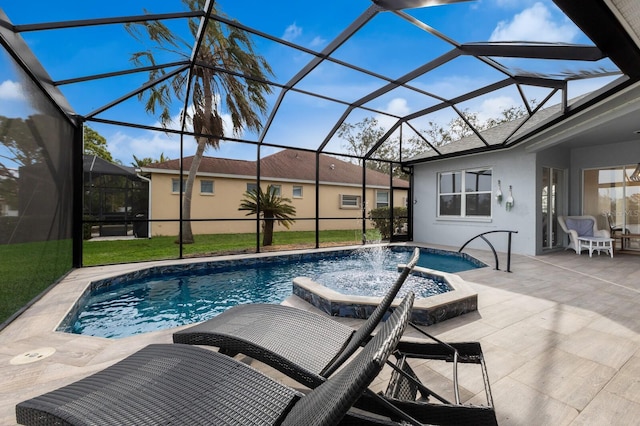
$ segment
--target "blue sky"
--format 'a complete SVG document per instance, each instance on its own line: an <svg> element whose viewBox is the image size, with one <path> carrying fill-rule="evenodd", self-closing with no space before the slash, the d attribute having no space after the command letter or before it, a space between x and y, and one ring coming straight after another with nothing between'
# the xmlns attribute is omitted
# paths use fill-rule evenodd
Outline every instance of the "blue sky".
<svg viewBox="0 0 640 426"><path fill-rule="evenodd" d="M426 23L457 42L518 40L545 42L590 43L550 0L480 0L446 6L409 10L408 14ZM235 0L223 0L216 3L225 14L263 32L315 51L320 51L372 4L370 0L327 0L323 2ZM129 55L145 47L132 39L122 28L97 27L24 33L23 37L53 79L57 80L130 68ZM335 57L391 78L397 78L451 49L450 45L389 12L379 13L363 30L336 51ZM157 13L181 11L183 7L179 0L114 0L106 3L90 0L42 1L18 2L14 0L0 0L0 6L14 24L20 24L141 14L144 9ZM288 93L264 141L283 145L316 148L346 108L342 105L293 93ZM179 140L164 133L90 123L88 124L107 138L110 151L125 164L131 163L133 156L158 158L160 153L175 159L179 154ZM440 69L416 80L413 85L447 99L504 78L494 70L468 58L458 58ZM331 63L318 66L297 87L350 102L381 86L386 82ZM146 81L147 75L142 74L97 82L61 86L61 90L77 113L85 115L133 90ZM255 37L258 53L264 56L273 68L275 81L285 84L311 59L310 55ZM20 81L5 57L0 57L0 115L19 116L29 115L28 101L20 95ZM425 108L436 102L405 89L398 89L371 102L368 107L394 115L404 115ZM466 103L462 107L488 118L511 105L523 105L516 90L509 88ZM130 120L147 125L158 125L157 118L146 113L136 97L98 116L118 120ZM569 69L594 68L611 64L589 64L539 63L503 61L510 66L532 68L541 72L562 72ZM255 150L246 144L223 143L219 152L208 151L208 155L234 158L255 159ZM384 128L394 121L387 116L365 111L356 111L346 120L354 124L368 116L375 116ZM570 85L570 97L577 96L604 83L596 80ZM452 118L451 110L427 118L444 124ZM329 151L344 152L344 142L336 139L328 144ZM547 93L531 87L525 96L541 100ZM172 21L171 29L184 34L185 25ZM194 151L193 140L185 144L185 156ZM171 113L178 117L182 104L177 101ZM181 55L167 55L166 61L179 59ZM240 137L255 140L257 135L245 134ZM269 98L272 105L279 92ZM415 121L419 129L425 122Z"/></svg>

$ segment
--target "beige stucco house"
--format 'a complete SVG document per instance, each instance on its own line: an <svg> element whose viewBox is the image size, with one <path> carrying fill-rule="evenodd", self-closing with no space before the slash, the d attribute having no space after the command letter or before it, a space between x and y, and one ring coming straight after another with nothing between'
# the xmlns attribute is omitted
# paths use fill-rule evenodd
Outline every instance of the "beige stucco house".
<svg viewBox="0 0 640 426"><path fill-rule="evenodd" d="M318 172L316 180L316 154L312 152L286 149L260 159L261 188L271 185L277 187L282 197L289 198L296 209L296 221L290 230L315 230L316 206L318 210L320 230L361 229L363 209L367 213L373 208L385 206L405 206L408 198L409 181L401 179L390 179L388 174L366 169L366 189L364 195L362 188L363 170L361 166L327 155L319 155L318 160ZM246 212L238 210L245 193L257 184L258 162L209 157L203 157L194 186L192 205L192 229L195 234L234 233L256 232L255 216L246 216ZM150 179L150 204L151 236L178 235L178 220L180 216L180 160L171 160L142 168L141 173ZM185 181L193 157L185 157L183 164L183 177ZM373 224L367 221L367 227L371 228ZM319 192L316 198L316 187Z"/></svg>

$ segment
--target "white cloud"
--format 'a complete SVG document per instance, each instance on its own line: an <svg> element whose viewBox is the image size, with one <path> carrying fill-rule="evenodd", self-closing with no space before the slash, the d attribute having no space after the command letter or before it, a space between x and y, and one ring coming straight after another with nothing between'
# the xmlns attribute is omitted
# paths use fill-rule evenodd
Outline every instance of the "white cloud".
<svg viewBox="0 0 640 426"><path fill-rule="evenodd" d="M519 106L523 104L520 100L516 101L512 97L506 96L497 97L486 99L480 104L480 108L478 114L480 121L484 121L490 118L496 118L500 117L503 111L514 106Z"/></svg>
<svg viewBox="0 0 640 426"><path fill-rule="evenodd" d="M26 98L21 84L10 80L4 80L0 85L0 99L5 100L25 100Z"/></svg>
<svg viewBox="0 0 640 426"><path fill-rule="evenodd" d="M285 31L282 37L284 40L289 41L293 41L299 37L302 33L302 28L297 26L295 22L294 23L288 26Z"/></svg>
<svg viewBox="0 0 640 426"><path fill-rule="evenodd" d="M179 157L180 152L179 137L176 135L168 135L164 133L148 131L140 135L133 136L119 131L107 138L108 142L108 149L115 158L123 162L123 164L128 165L133 162L133 154L138 158L149 158L158 159L162 153L166 157L175 159ZM192 138L185 138L186 145L191 144ZM193 148L189 148L195 153L195 143L193 143ZM184 151L187 152L187 146Z"/></svg>
<svg viewBox="0 0 640 426"><path fill-rule="evenodd" d="M544 4L537 2L532 6L515 15L511 21L500 21L490 37L490 41L529 41L552 42L572 42L578 35L578 31L574 24L567 20L561 22L555 21L550 11Z"/></svg>
<svg viewBox="0 0 640 426"><path fill-rule="evenodd" d="M180 138L177 134L154 131L146 131L134 136L120 131L107 138L109 152L117 159L128 165L133 161L133 154L138 158L147 158L158 159L162 153L167 158L173 159L180 157ZM196 150L196 143L194 138L190 136L185 136L183 152L186 157L194 154ZM232 130L231 118L229 114L223 114L223 126L225 135L231 136L231 128ZM171 122L166 128L173 130L180 130L181 118L181 112L172 117ZM190 132L193 130L192 125L188 122L186 126L186 131ZM211 154L212 150L208 149L204 155L214 155L218 156L221 154ZM158 121L151 126L161 128L161 123ZM192 116L193 105L189 109Z"/></svg>
<svg viewBox="0 0 640 426"><path fill-rule="evenodd" d="M402 116L406 115L411 111L406 100L402 98L393 98L389 103L385 111L390 113Z"/></svg>
<svg viewBox="0 0 640 426"><path fill-rule="evenodd" d="M326 39L323 38L319 36L317 36L311 41L310 46L311 48L315 48L324 47L324 46L326 43Z"/></svg>
<svg viewBox="0 0 640 426"><path fill-rule="evenodd" d="M388 103L383 110L384 111L394 115L402 117L410 113L411 111L409 107L406 99L402 98L395 98L388 102ZM397 122L397 119L386 115L377 114L375 117L381 127L385 129L388 129Z"/></svg>

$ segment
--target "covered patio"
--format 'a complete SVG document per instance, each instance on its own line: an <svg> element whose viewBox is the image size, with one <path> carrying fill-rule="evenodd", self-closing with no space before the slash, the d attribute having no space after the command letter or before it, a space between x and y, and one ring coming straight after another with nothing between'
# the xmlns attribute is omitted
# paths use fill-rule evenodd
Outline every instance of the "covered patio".
<svg viewBox="0 0 640 426"><path fill-rule="evenodd" d="M566 251L539 256L513 256L512 273L485 268L459 273L478 293L478 311L425 328L429 332L446 341L480 341L487 360L487 367L499 425L574 425L633 424L640 415L640 395L638 391L640 372L640 323L637 316L637 307L640 302L640 265L634 255L588 257ZM122 339L108 339L54 332L53 327L62 317L89 280L111 273L133 270L132 264L106 267L85 268L73 272L59 285L0 333L0 369L4 382L0 394L0 424L15 424L14 412L16 403L72 382L106 367L150 343L170 343L173 329L149 333ZM452 395L448 380L449 366L444 369L424 363L415 370L431 386L446 396ZM483 386L479 376L460 370L463 401L482 403ZM41 360L21 365L10 362L25 352L46 352L47 347L56 348L56 352ZM470 250L470 254L489 264L494 260L487 251ZM286 382L281 373L254 362L253 365ZM308 304L293 296L285 302L309 310ZM388 371L373 384L375 389L385 388ZM355 326L359 320L335 319Z"/></svg>

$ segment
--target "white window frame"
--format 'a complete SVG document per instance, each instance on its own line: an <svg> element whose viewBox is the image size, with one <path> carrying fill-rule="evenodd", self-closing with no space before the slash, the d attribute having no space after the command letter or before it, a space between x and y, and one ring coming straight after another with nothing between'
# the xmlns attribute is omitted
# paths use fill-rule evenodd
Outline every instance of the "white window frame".
<svg viewBox="0 0 640 426"><path fill-rule="evenodd" d="M377 190L375 196L376 194L376 201L375 199L376 207L376 208L387 207L391 206L390 205L390 191L386 190ZM381 194L386 194L386 202L384 203L383 204L379 202L378 195Z"/></svg>
<svg viewBox="0 0 640 426"><path fill-rule="evenodd" d="M362 204L362 199L361 195L344 194L340 194L339 199L340 197L340 209L360 209Z"/></svg>
<svg viewBox="0 0 640 426"><path fill-rule="evenodd" d="M271 186L272 190L276 190L274 192L275 196L280 197L281 197L282 191L281 185L275 185L271 184L273 185L268 185Z"/></svg>
<svg viewBox="0 0 640 426"><path fill-rule="evenodd" d="M437 178L436 182L437 188L437 217L445 219L451 218L468 219L491 219L493 210L492 196L493 180L493 169L489 167L485 167L441 172L437 173ZM488 215L467 215L467 195L486 195L489 199L489 208L490 210ZM489 172L491 183L488 189L478 190L467 190L466 181L467 173L472 173L475 172ZM460 211L458 215L450 214L441 214L441 196L455 196L460 196ZM441 176L450 174L459 174L461 179L459 192L441 192Z"/></svg>
<svg viewBox="0 0 640 426"><path fill-rule="evenodd" d="M293 185L292 192L292 198L303 198L303 186L301 185ZM296 190L299 190L299 194L296 194Z"/></svg>
<svg viewBox="0 0 640 426"><path fill-rule="evenodd" d="M172 178L172 183L171 192L174 194L179 194L180 192L180 182L179 178ZM186 187L186 179L183 179L182 189L183 193Z"/></svg>
<svg viewBox="0 0 640 426"><path fill-rule="evenodd" d="M201 180L200 181L200 194L203 195L214 195L215 193L215 184L214 180L208 179L203 179ZM203 191L203 184L207 182L211 183L211 191Z"/></svg>
<svg viewBox="0 0 640 426"><path fill-rule="evenodd" d="M246 192L251 192L252 190L257 189L257 183L254 183L250 182L246 184Z"/></svg>

